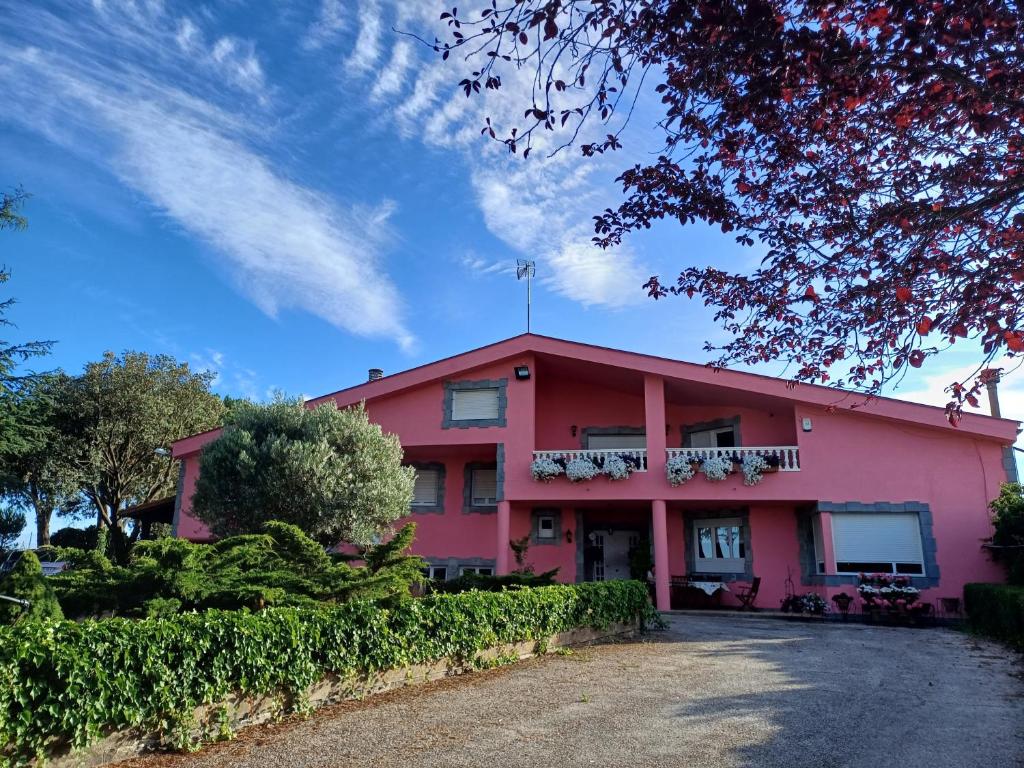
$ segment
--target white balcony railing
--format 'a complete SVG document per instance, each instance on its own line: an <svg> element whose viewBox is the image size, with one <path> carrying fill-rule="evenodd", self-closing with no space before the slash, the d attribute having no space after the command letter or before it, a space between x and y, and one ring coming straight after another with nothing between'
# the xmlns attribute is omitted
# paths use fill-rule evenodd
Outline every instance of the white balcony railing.
<svg viewBox="0 0 1024 768"><path fill-rule="evenodd" d="M799 448L795 446L768 446L764 447L701 448L671 448L666 450L668 458L679 456L689 457L695 461L713 456L722 456L741 460L744 456L753 454L762 456L766 458L777 458L779 462L779 471L800 471Z"/></svg>
<svg viewBox="0 0 1024 768"><path fill-rule="evenodd" d="M647 472L647 450L643 449L627 448L629 449L585 449L542 451L533 451L533 459L549 459L553 460L562 459L569 461L576 458L588 458L599 464L605 457L612 456L630 457L639 465L635 471Z"/></svg>

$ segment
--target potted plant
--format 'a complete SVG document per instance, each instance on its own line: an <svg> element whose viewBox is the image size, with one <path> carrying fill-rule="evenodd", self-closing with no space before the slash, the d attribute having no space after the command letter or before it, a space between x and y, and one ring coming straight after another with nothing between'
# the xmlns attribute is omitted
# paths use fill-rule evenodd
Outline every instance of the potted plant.
<svg viewBox="0 0 1024 768"><path fill-rule="evenodd" d="M725 479L731 472L733 468L733 462L729 459L723 456L710 456L703 459L701 463L701 469L705 476L710 481L720 481Z"/></svg>
<svg viewBox="0 0 1024 768"><path fill-rule="evenodd" d="M781 611L788 613L792 613L800 615L821 616L829 612L829 607L827 602L819 594L809 592L802 595L788 595L782 600Z"/></svg>
<svg viewBox="0 0 1024 768"><path fill-rule="evenodd" d="M854 598L844 592L832 596L832 600L836 605L840 612L844 621L847 620L850 608Z"/></svg>
<svg viewBox="0 0 1024 768"><path fill-rule="evenodd" d="M740 465L744 478L744 485L751 486L757 485L762 480L763 474L767 468L768 464L764 457L758 454L746 454L743 458Z"/></svg>
<svg viewBox="0 0 1024 768"><path fill-rule="evenodd" d="M694 461L688 457L678 455L669 458L666 464L666 473L668 481L672 487L676 487L693 478L700 463Z"/></svg>
<svg viewBox="0 0 1024 768"><path fill-rule="evenodd" d="M610 455L605 457L601 469L602 473L609 477L610 481L626 479L630 476L634 469L632 462L627 462L625 458L620 455Z"/></svg>
<svg viewBox="0 0 1024 768"><path fill-rule="evenodd" d="M567 461L565 469L566 477L572 482L582 482L596 477L600 472L600 470L591 458L584 457L578 457Z"/></svg>
<svg viewBox="0 0 1024 768"><path fill-rule="evenodd" d="M534 480L542 482L549 482L556 477L563 474L565 470L561 465L551 458L542 457L533 460L531 464L531 473Z"/></svg>

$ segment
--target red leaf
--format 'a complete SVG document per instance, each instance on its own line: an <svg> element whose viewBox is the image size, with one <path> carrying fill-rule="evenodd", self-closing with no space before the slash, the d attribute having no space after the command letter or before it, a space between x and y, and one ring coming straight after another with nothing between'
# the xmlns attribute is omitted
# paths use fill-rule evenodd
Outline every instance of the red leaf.
<svg viewBox="0 0 1024 768"><path fill-rule="evenodd" d="M1024 351L1024 334L1012 331L1008 331L1004 333L1007 348L1015 352L1020 352Z"/></svg>
<svg viewBox="0 0 1024 768"><path fill-rule="evenodd" d="M915 350L911 352L908 362L911 366L916 368L920 368L924 361L925 357L924 353L919 350Z"/></svg>
<svg viewBox="0 0 1024 768"><path fill-rule="evenodd" d="M807 298L814 299L816 300L818 298L815 290L813 286L811 284L806 288L804 296Z"/></svg>
<svg viewBox="0 0 1024 768"><path fill-rule="evenodd" d="M896 289L896 296L897 300L904 303L908 301L912 298L912 294L909 288L901 286Z"/></svg>
<svg viewBox="0 0 1024 768"><path fill-rule="evenodd" d="M927 335L930 330L933 321L929 317L925 316L918 323L916 327L917 332L922 336Z"/></svg>

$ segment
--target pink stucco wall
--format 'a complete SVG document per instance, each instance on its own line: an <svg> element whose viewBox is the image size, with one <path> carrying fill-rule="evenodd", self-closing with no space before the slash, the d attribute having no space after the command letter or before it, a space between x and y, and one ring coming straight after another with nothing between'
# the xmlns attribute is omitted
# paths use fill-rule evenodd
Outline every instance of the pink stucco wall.
<svg viewBox="0 0 1024 768"><path fill-rule="evenodd" d="M756 575L763 577L761 606L776 607L790 568L797 591L812 591L800 584L795 508L826 502L922 502L931 509L942 581L931 596L956 596L968 580L999 580L1002 575L979 547L991 532L987 504L1006 477L1001 449L1015 438L1015 423L972 416L958 430L947 426L937 410L880 399L856 409L833 407L834 392L812 387L789 389L776 380L739 374L527 336L325 397L343 407L365 399L371 419L400 437L411 459L446 463L445 512L410 515L420 526L414 550L425 557L495 559L498 548L496 514L463 513L463 466L467 460L493 460L503 449L504 498L510 502L509 536L517 539L529 533L531 508L561 509L562 529L576 535L576 510L591 518L649 523L652 500L667 502L668 574L685 574L682 509L748 508ZM664 454L652 450L650 471L616 483L603 478L576 485L559 478L550 483L533 482L529 469L533 451L578 448L582 435L571 436L570 426L645 426L651 445L680 446L682 425L738 416L743 445L798 445L801 471L770 474L757 486L745 487L740 473L714 484L699 476L675 489L664 478ZM444 380L507 379L506 427L442 428ZM189 538L205 538L206 530L189 515L201 446L217 435L213 433L175 443L175 455L186 461L178 533ZM563 541L558 545L534 545L530 561L537 571L558 567L563 580L576 580L576 544ZM534 375L522 382L513 378L513 366L528 365ZM846 587L813 590L824 594L853 589ZM811 419L811 431L802 429L803 418Z"/></svg>

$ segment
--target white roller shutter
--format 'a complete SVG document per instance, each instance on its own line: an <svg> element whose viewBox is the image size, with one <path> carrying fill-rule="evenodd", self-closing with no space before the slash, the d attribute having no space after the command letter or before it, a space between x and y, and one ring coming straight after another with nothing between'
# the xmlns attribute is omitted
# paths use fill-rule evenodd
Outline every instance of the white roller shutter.
<svg viewBox="0 0 1024 768"><path fill-rule="evenodd" d="M472 471L471 480L471 505L476 506L487 506L496 504L497 486L497 474L495 469L477 469Z"/></svg>
<svg viewBox="0 0 1024 768"><path fill-rule="evenodd" d="M592 450L613 449L646 449L646 436L642 434L594 434L587 437L587 448Z"/></svg>
<svg viewBox="0 0 1024 768"><path fill-rule="evenodd" d="M832 526L836 562L868 562L923 563L923 556L919 521L916 513L833 513Z"/></svg>
<svg viewBox="0 0 1024 768"><path fill-rule="evenodd" d="M477 389L452 390L452 412L451 417L453 421L474 420L491 420L499 418L499 388L483 388Z"/></svg>
<svg viewBox="0 0 1024 768"><path fill-rule="evenodd" d="M429 470L421 469L416 472L414 485L413 506L420 506L426 505L430 506L436 506L438 502L439 471L435 470Z"/></svg>

